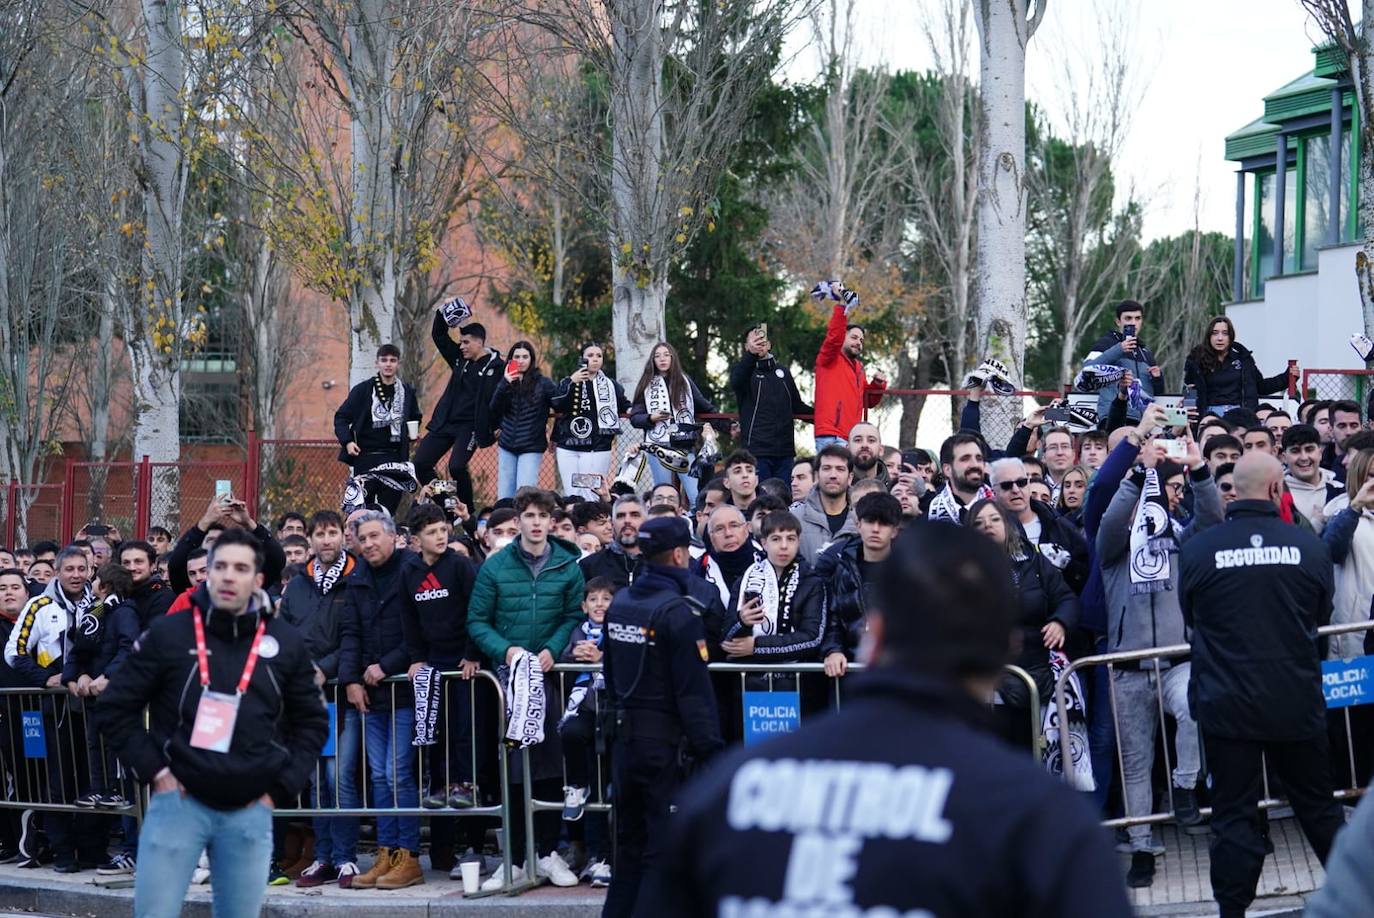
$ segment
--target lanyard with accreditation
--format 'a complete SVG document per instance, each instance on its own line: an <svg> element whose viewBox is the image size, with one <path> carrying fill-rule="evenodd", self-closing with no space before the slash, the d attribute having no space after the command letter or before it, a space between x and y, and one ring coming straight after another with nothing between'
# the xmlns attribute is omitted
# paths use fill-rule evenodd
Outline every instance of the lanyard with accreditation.
<svg viewBox="0 0 1374 918"><path fill-rule="evenodd" d="M209 690L210 678L203 620L199 608L192 608L199 673L202 690L190 741L191 747L222 753L229 753L241 697L250 683L257 662L266 624L265 618L260 619L234 695Z"/></svg>

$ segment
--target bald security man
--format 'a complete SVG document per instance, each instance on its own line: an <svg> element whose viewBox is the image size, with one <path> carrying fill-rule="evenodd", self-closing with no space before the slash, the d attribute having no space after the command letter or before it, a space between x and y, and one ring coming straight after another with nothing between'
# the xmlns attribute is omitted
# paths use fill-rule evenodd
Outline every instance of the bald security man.
<svg viewBox="0 0 1374 918"><path fill-rule="evenodd" d="M1341 806L1333 799L1321 673L1324 645L1316 630L1330 621L1333 592L1332 563L1324 543L1308 531L1280 519L1278 506L1283 490L1283 467L1271 454L1253 449L1236 462L1233 478L1237 499L1226 506L1227 521L1193 537L1181 550L1180 601L1186 624L1191 628L1192 664L1190 699L1212 775L1211 879L1221 918L1240 917L1253 899L1266 851L1258 803L1263 797L1262 756L1282 784L1308 841L1324 865L1343 818Z"/></svg>

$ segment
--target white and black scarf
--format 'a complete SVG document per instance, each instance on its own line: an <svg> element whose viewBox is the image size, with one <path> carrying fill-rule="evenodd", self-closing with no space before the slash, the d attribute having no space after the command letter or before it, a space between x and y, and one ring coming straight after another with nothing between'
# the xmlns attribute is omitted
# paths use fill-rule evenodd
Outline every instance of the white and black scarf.
<svg viewBox="0 0 1374 918"><path fill-rule="evenodd" d="M1147 467L1141 495L1133 522L1130 540L1130 569L1131 591L1134 595L1166 591L1171 589L1170 551L1175 547L1173 524L1160 484L1157 469Z"/></svg>
<svg viewBox="0 0 1374 918"><path fill-rule="evenodd" d="M1045 744L1042 753L1042 763L1051 774L1065 775L1066 763L1072 768L1068 773L1069 784L1077 790L1088 792L1095 790L1095 780L1093 774L1086 727L1086 706L1079 677L1073 672L1065 683L1065 692L1067 725L1061 730L1056 699L1051 696L1045 708L1042 722ZM1068 658L1060 651L1049 651L1051 679L1057 684L1069 666ZM1065 736L1068 752L1065 756Z"/></svg>
<svg viewBox="0 0 1374 918"><path fill-rule="evenodd" d="M758 637L786 633L793 631L793 600L800 581L800 565L795 561L784 571L781 584L772 563L765 557L749 567L743 575L739 592L739 604L743 606L745 594L759 593L764 613L764 620L752 626L753 636Z"/></svg>
<svg viewBox="0 0 1374 918"><path fill-rule="evenodd" d="M659 445L668 445L671 441L671 436L682 426L693 427L695 420L690 385L685 385L683 403L675 407L671 403L670 390L667 380L661 375L655 375L645 390L645 405L649 415L660 414L669 415L669 419L655 422L645 437L647 442Z"/></svg>
<svg viewBox="0 0 1374 918"><path fill-rule="evenodd" d="M967 508L960 504L952 489L952 485L946 484L944 488L933 498L927 512L927 520L938 520L961 524L961 515ZM980 486L974 501L985 499L992 499L994 495L990 487L985 484Z"/></svg>
<svg viewBox="0 0 1374 918"><path fill-rule="evenodd" d="M436 743L437 722L441 704L442 677L440 671L428 665L422 665L416 672L413 678L413 689L415 710L413 746L430 746Z"/></svg>
<svg viewBox="0 0 1374 918"><path fill-rule="evenodd" d="M544 742L544 722L547 709L544 678L536 655L528 651L520 651L510 664L505 682L506 690L506 710L508 726L505 736L506 745L516 748L532 746Z"/></svg>
<svg viewBox="0 0 1374 918"><path fill-rule="evenodd" d="M400 442L404 422L405 392L404 384L398 379L395 381L393 395L389 400L383 399L383 385L379 374L374 378L371 396L371 414L373 428L389 427L391 442Z"/></svg>
<svg viewBox="0 0 1374 918"><path fill-rule="evenodd" d="M348 553L341 551L333 564L326 569L316 558L310 562L310 571L316 586L322 595L328 595L342 576L348 559Z"/></svg>
<svg viewBox="0 0 1374 918"><path fill-rule="evenodd" d="M571 433L580 439L589 438L594 431L604 434L614 434L619 432L618 402L613 381L603 372L598 371L589 381L579 384L574 403L573 417L570 423Z"/></svg>

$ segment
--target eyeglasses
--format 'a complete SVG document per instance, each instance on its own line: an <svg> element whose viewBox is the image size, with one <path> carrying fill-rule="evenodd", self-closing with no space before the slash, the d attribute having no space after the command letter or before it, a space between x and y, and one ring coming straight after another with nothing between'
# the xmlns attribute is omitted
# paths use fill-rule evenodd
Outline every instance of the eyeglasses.
<svg viewBox="0 0 1374 918"><path fill-rule="evenodd" d="M1166 483L1165 488L1170 492L1176 495L1183 495L1185 487L1184 483L1178 482L1173 483Z"/></svg>
<svg viewBox="0 0 1374 918"><path fill-rule="evenodd" d="M1015 489L1025 489L1029 484L1032 479L1025 477L1021 478L1002 482L998 482L998 487L1005 492L1009 492Z"/></svg>

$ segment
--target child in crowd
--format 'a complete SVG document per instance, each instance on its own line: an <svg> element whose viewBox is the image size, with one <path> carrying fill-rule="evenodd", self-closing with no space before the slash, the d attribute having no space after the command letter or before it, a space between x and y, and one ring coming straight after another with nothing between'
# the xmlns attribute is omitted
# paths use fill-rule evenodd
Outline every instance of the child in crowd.
<svg viewBox="0 0 1374 918"><path fill-rule="evenodd" d="M599 714L604 704L604 677L601 672L579 674L569 694L565 710L558 727L563 746L564 765L568 783L565 789L564 821L575 824L581 820L589 797L598 750L605 751L604 738L600 735ZM602 645L604 621L615 592L615 586L607 577L594 577L585 584L582 608L587 617L573 632L568 645L558 659L564 663L599 664L602 660ZM609 886L611 871L604 851L607 835L605 814L595 814L586 832L587 864L582 876L590 878L592 887ZM570 837L576 835L578 826L570 826Z"/></svg>

